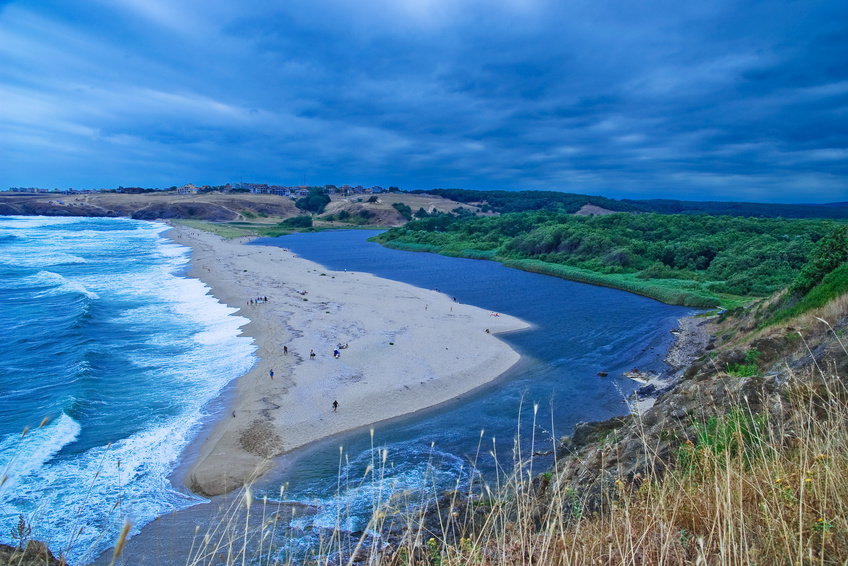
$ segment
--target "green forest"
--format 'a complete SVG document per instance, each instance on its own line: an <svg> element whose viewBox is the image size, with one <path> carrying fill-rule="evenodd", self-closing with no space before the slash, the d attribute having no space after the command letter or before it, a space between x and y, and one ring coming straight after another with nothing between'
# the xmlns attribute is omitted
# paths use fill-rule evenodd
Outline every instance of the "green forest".
<svg viewBox="0 0 848 566"><path fill-rule="evenodd" d="M445 189L426 191L410 191L414 193L425 193L439 196L478 207L480 211L501 213L545 210L575 213L588 203L611 211L644 213L653 212L664 214L701 214L767 218L848 219L848 205L844 203L822 204L789 204L722 201L712 202L685 201L670 199L652 199L648 200L626 199L617 200L605 197L553 191L524 191Z"/></svg>
<svg viewBox="0 0 848 566"><path fill-rule="evenodd" d="M497 260L509 266L573 280L623 289L673 304L702 307L734 307L758 297L765 297L803 278L804 269L827 242L836 241L836 248L845 249L845 224L839 221L816 219L753 218L699 214L619 213L600 216L575 216L562 209L525 211L486 217L439 215L418 219L379 235L376 240L390 247L413 251L425 251L463 257ZM804 291L810 287L802 281L796 289Z"/></svg>

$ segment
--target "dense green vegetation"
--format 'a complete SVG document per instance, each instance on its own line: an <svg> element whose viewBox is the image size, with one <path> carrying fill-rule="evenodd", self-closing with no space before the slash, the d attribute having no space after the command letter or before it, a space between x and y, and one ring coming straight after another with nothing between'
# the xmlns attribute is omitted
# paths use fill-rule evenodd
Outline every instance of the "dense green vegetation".
<svg viewBox="0 0 848 566"><path fill-rule="evenodd" d="M412 211L410 207L404 203L398 202L393 204L392 203L392 207L400 213L407 221L412 220Z"/></svg>
<svg viewBox="0 0 848 566"><path fill-rule="evenodd" d="M590 204L616 211L643 211L645 210L626 202L599 196L592 196L552 191L505 191L501 190L481 191L458 189L437 189L426 192L459 202L478 206L482 212L495 212L502 213L538 210L558 210L570 213L576 212L586 204ZM413 191L413 193L421 193L426 191Z"/></svg>
<svg viewBox="0 0 848 566"><path fill-rule="evenodd" d="M295 201L295 205L300 209L311 213L320 214L324 212L325 207L329 204L331 200L326 189L319 187L311 187L307 196L300 198Z"/></svg>
<svg viewBox="0 0 848 566"><path fill-rule="evenodd" d="M848 207L845 202L833 205L803 204L781 204L737 202L699 202L662 199L646 200L638 200L622 199L620 203L633 206L638 210L657 212L663 214L698 214L721 215L766 218L793 218L848 219Z"/></svg>
<svg viewBox="0 0 848 566"><path fill-rule="evenodd" d="M619 212L655 212L663 214L701 214L767 218L803 218L848 219L848 206L826 205L772 204L736 202L698 202L663 199L645 200L624 199L620 200L603 197L551 191L480 191L457 189L438 189L425 192L464 203L478 206L481 212L497 212L501 213L540 210L555 210L573 213L588 204Z"/></svg>
<svg viewBox="0 0 848 566"><path fill-rule="evenodd" d="M819 240L810 255L810 259L789 287L787 292L766 308L759 327L764 327L780 323L822 307L842 295L848 293L848 230L840 227Z"/></svg>
<svg viewBox="0 0 848 566"><path fill-rule="evenodd" d="M353 213L346 210L343 210L335 214L330 214L320 217L320 219L331 222L335 221L340 222L357 225L365 225L370 223L372 218L375 216L374 213L366 209L355 210Z"/></svg>
<svg viewBox="0 0 848 566"><path fill-rule="evenodd" d="M833 231L819 241L810 256L810 260L803 268L789 289L790 294L804 295L820 283L830 273L835 269L848 261L848 233L845 229L841 228Z"/></svg>
<svg viewBox="0 0 848 566"><path fill-rule="evenodd" d="M782 303L772 316L765 321L761 326L768 326L786 321L815 309L822 307L841 295L848 294L848 264L843 264L827 274L819 284L814 287L805 295L797 301L791 300Z"/></svg>
<svg viewBox="0 0 848 566"><path fill-rule="evenodd" d="M313 220L311 216L303 215L288 218L279 223L279 227L294 228L311 228L313 225Z"/></svg>
<svg viewBox="0 0 848 566"><path fill-rule="evenodd" d="M385 232L376 240L392 247L415 251L428 251L448 255L497 260L511 266L596 284L606 285L653 297L665 302L695 306L731 305L748 298L766 296L785 287L798 278L811 256L821 257L816 283L833 267L834 257L840 258L837 244L815 247L818 241L826 242L845 237L842 225L828 220L790 220L698 215L618 214L588 217L570 215L563 211L540 210L489 217L460 218L445 214L423 218Z"/></svg>

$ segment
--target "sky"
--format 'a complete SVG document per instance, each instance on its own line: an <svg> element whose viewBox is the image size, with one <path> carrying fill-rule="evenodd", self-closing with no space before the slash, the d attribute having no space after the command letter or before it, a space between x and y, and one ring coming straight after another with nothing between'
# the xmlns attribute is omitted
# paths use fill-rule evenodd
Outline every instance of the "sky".
<svg viewBox="0 0 848 566"><path fill-rule="evenodd" d="M404 190L444 188L566 191L612 197L824 203L848 200L848 3L844 0L748 1L612 0L202 0L0 0L0 190L13 186L61 188L165 187L187 183L216 185L242 181L282 184L396 186Z"/></svg>

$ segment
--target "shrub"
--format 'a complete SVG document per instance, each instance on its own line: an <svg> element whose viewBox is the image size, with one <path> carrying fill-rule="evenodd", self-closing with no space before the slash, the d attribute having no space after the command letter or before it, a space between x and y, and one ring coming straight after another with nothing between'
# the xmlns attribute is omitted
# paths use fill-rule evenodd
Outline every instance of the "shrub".
<svg viewBox="0 0 848 566"><path fill-rule="evenodd" d="M294 228L309 228L313 226L313 220L311 216L304 215L300 215L286 219L279 224L281 227Z"/></svg>
<svg viewBox="0 0 848 566"><path fill-rule="evenodd" d="M804 295L821 282L827 274L848 261L848 231L841 226L819 240L811 255L809 262L802 268L800 273L793 282L789 289L790 293L798 295Z"/></svg>
<svg viewBox="0 0 848 566"><path fill-rule="evenodd" d="M752 377L758 374L759 369L757 361L760 354L758 350L750 350L745 357L744 363L740 364L729 364L727 368L728 374L735 377Z"/></svg>
<svg viewBox="0 0 848 566"><path fill-rule="evenodd" d="M306 196L296 200L295 204L297 208L313 213L318 214L323 213L326 206L331 200L325 189L318 187L313 187L309 189L309 194Z"/></svg>
<svg viewBox="0 0 848 566"><path fill-rule="evenodd" d="M402 217L409 221L413 219L411 208L407 205L403 203L395 203L391 206L400 213Z"/></svg>

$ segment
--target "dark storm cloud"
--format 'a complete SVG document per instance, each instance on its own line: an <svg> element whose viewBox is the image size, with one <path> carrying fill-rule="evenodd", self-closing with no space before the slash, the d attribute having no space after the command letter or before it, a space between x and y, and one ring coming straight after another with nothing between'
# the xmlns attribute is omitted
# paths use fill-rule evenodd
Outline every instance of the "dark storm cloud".
<svg viewBox="0 0 848 566"><path fill-rule="evenodd" d="M536 188L630 196L824 202L848 199L848 60L847 5L839 2L709 2L690 6L675 2L474 2L420 1L243 3L122 0L83 7L66 3L11 3L0 9L0 58L4 69L0 88L10 104L2 111L4 163L0 175L9 184L167 185L189 181L215 183L245 179L274 182L357 183L405 187Z"/></svg>

